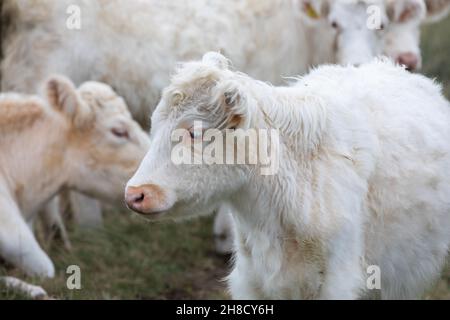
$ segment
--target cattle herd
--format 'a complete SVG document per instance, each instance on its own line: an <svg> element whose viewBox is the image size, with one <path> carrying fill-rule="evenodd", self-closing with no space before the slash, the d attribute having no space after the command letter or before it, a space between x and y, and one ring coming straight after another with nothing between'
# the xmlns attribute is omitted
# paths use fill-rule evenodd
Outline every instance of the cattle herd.
<svg viewBox="0 0 450 320"><path fill-rule="evenodd" d="M201 0L179 1L153 0L2 0L0 10L0 260L23 271L27 276L54 277L55 267L34 236L34 222L41 219L47 232L55 228L70 247L60 209L61 202L70 202L74 215L101 214L103 205L125 205L149 220L178 219L216 212L214 231L217 252L234 254L234 267L226 282L234 299L419 299L439 276L447 260L450 246L450 107L438 83L419 74L421 68L420 27L444 19L450 11L450 0ZM232 150L234 159L235 139L247 141L243 162L225 164L210 160L195 162L197 150ZM8 286L38 299L46 296L44 289L6 275L0 278ZM251 162L252 150L259 155L276 152L276 170L268 172L261 161ZM379 290L367 289L367 267L376 266L382 274ZM193 153L193 163L176 160L174 150ZM255 131L255 140L246 139ZM179 141L172 138L180 131Z"/></svg>

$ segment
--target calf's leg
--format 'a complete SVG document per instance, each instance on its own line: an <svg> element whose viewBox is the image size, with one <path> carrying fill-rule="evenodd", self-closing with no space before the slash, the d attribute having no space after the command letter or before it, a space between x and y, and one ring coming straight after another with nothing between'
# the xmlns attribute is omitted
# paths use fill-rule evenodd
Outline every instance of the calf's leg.
<svg viewBox="0 0 450 320"><path fill-rule="evenodd" d="M17 205L9 195L0 194L0 255L8 262L24 271L28 275L33 276L50 277L54 277L55 272L53 263L39 245L34 236L31 230L23 218Z"/></svg>
<svg viewBox="0 0 450 320"><path fill-rule="evenodd" d="M56 196L48 202L44 207L42 211L42 217L44 225L45 231L45 238L48 244L52 243L53 239L57 238L61 239L66 250L70 251L72 247L63 219L60 212L60 196Z"/></svg>
<svg viewBox="0 0 450 320"><path fill-rule="evenodd" d="M33 285L14 277L0 277L0 281L2 281L8 289L15 290L13 291L19 292L32 299L39 300L47 299L48 295L46 291L41 287Z"/></svg>
<svg viewBox="0 0 450 320"><path fill-rule="evenodd" d="M101 227L103 224L102 211L100 202L96 199L87 196L77 192L71 191L69 193L69 197L70 205L75 223L80 226L85 227Z"/></svg>

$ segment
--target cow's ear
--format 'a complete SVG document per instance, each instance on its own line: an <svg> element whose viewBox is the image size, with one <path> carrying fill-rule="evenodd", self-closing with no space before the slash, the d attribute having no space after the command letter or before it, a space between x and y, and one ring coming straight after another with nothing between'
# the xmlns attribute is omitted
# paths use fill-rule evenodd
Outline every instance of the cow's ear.
<svg viewBox="0 0 450 320"><path fill-rule="evenodd" d="M243 126L245 121L245 114L246 114L245 110L241 105L243 99L241 94L237 91L226 91L223 95L223 102L225 107L228 111L229 116L228 117L226 126L231 129L235 129L239 128Z"/></svg>
<svg viewBox="0 0 450 320"><path fill-rule="evenodd" d="M425 6L423 0L404 0L402 1L392 0L387 2L387 13L390 21L396 23L408 23L416 20L419 24L425 17Z"/></svg>
<svg viewBox="0 0 450 320"><path fill-rule="evenodd" d="M294 4L294 8L296 8L296 11L300 13L301 16L305 17L307 21L318 21L322 18L327 18L329 11L329 4L328 0L292 0Z"/></svg>
<svg viewBox="0 0 450 320"><path fill-rule="evenodd" d="M241 90L240 85L237 81L229 80L218 85L218 90L216 100L220 106L225 115L224 122L220 125L230 129L246 128L249 120L248 114L252 104L252 100L247 97L244 90Z"/></svg>
<svg viewBox="0 0 450 320"><path fill-rule="evenodd" d="M447 16L450 12L450 0L425 0L426 10L426 22L428 23L432 23L437 22L441 20Z"/></svg>
<svg viewBox="0 0 450 320"><path fill-rule="evenodd" d="M229 61L226 57L221 54L220 53L211 51L204 54L202 58L202 62L219 68L222 69L228 69L229 67Z"/></svg>
<svg viewBox="0 0 450 320"><path fill-rule="evenodd" d="M83 127L88 121L92 119L92 112L79 96L75 87L71 80L61 75L53 75L46 81L45 88L47 99L51 107L68 117L76 127Z"/></svg>

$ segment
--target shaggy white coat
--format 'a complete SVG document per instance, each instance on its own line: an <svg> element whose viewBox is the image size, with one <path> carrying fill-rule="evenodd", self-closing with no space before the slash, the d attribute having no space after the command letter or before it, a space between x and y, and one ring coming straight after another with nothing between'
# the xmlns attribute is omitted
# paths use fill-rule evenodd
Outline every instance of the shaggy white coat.
<svg viewBox="0 0 450 320"><path fill-rule="evenodd" d="M137 187L150 184L158 186L167 210L152 214L152 208L148 208L148 219L177 218L207 213L221 201L226 200L237 210L233 212L236 235L235 266L228 279L233 299L349 299L378 296L384 299L419 298L438 276L447 256L450 240L450 182L447 176L450 171L450 105L442 96L440 86L423 76L412 74L388 62L379 61L356 67L322 66L288 87L274 87L226 69L225 57L209 52L202 61L185 64L174 77L152 117L152 144L140 167L127 186ZM168 141L173 129L201 119L208 127L230 118L234 113L242 116L241 128L278 129L281 136L279 172L273 176L262 176L251 165L174 165L170 157L172 145ZM381 291L366 288L367 268L371 265L379 266L381 273ZM234 92L239 98L234 106L224 105L224 95Z"/></svg>

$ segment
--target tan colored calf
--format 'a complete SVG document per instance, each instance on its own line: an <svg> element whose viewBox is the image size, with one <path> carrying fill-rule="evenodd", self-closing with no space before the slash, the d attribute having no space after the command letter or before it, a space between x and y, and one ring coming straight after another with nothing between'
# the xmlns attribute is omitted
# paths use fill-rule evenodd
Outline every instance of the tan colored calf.
<svg viewBox="0 0 450 320"><path fill-rule="evenodd" d="M8 262L22 269L26 274L50 277L54 276L54 265L36 241L30 226L41 206L64 187L111 201L121 198L124 184L133 173L146 152L149 142L147 135L132 118L122 98L116 95L109 86L96 82L86 82L77 89L68 79L57 76L46 81L45 100L35 96L27 96L10 93L0 95L0 255Z"/></svg>

